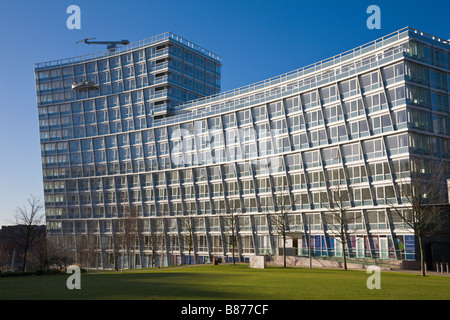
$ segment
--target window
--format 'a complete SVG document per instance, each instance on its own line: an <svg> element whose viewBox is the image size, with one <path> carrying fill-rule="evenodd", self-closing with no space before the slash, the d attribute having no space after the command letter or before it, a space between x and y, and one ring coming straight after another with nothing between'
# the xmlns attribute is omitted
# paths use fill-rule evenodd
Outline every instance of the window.
<svg viewBox="0 0 450 320"><path fill-rule="evenodd" d="M303 134L296 134L292 136L292 143L294 150L299 150L302 148L308 148L309 146L307 135L306 133L301 133Z"/></svg>
<svg viewBox="0 0 450 320"><path fill-rule="evenodd" d="M84 68L84 64L80 64L82 65L75 65L74 68L74 72L75 76L81 76L85 74Z"/></svg>
<svg viewBox="0 0 450 320"><path fill-rule="evenodd" d="M440 49L435 49L435 64L440 67L446 69L447 69L449 65L449 61L448 54L444 51L438 50Z"/></svg>
<svg viewBox="0 0 450 320"><path fill-rule="evenodd" d="M408 117L408 125L413 128L423 129L429 131L433 130L432 114L429 112L411 108L407 111Z"/></svg>
<svg viewBox="0 0 450 320"><path fill-rule="evenodd" d="M353 139L360 137L368 136L369 134L369 132L367 122L364 118L363 120L351 122L349 125L350 131L350 138Z"/></svg>
<svg viewBox="0 0 450 320"><path fill-rule="evenodd" d="M356 79L350 79L352 80L345 81L340 83L340 90L341 96L342 98L346 98L357 94L359 93L359 91L357 87L357 83Z"/></svg>
<svg viewBox="0 0 450 320"><path fill-rule="evenodd" d="M334 101L337 99L337 94L336 85L331 85L333 86L330 86L323 88L320 89L321 100L323 104Z"/></svg>
<svg viewBox="0 0 450 320"><path fill-rule="evenodd" d="M305 167L310 168L308 167L313 167L320 166L320 161L319 152L317 149L316 151L306 152L303 155L304 160L305 164Z"/></svg>
<svg viewBox="0 0 450 320"><path fill-rule="evenodd" d="M390 103L394 106L404 103L405 94L405 90L403 86L395 88L392 88L387 90L387 93Z"/></svg>
<svg viewBox="0 0 450 320"><path fill-rule="evenodd" d="M302 173L293 173L289 175L290 181L290 183L293 189L304 189L308 186L306 186L306 182L305 175Z"/></svg>
<svg viewBox="0 0 450 320"><path fill-rule="evenodd" d="M387 132L392 130L392 126L391 119L389 114L385 114L387 115L374 116L369 118L369 122L370 122L373 134L377 134L383 132Z"/></svg>
<svg viewBox="0 0 450 320"><path fill-rule="evenodd" d="M220 117L216 117L208 119L208 123L210 131L211 130L219 130L221 129L220 122Z"/></svg>
<svg viewBox="0 0 450 320"><path fill-rule="evenodd" d="M287 128L285 119L279 119L281 120L277 120L272 123L272 132L274 136L275 136L287 133Z"/></svg>
<svg viewBox="0 0 450 320"><path fill-rule="evenodd" d="M409 46L409 53L412 58L429 63L431 62L431 48L430 48L426 46L421 43L413 41L410 41Z"/></svg>
<svg viewBox="0 0 450 320"><path fill-rule="evenodd" d="M224 129L225 129L236 126L235 125L235 116L232 112L232 114L228 114L223 116L223 125Z"/></svg>
<svg viewBox="0 0 450 320"><path fill-rule="evenodd" d="M310 139L312 146L324 145L328 143L328 142L325 129L321 129L319 130L311 131L310 134Z"/></svg>
<svg viewBox="0 0 450 320"><path fill-rule="evenodd" d="M287 169L290 170L294 170L301 169L302 167L302 162L301 155L297 153L298 154L288 155L286 157L286 161Z"/></svg>
<svg viewBox="0 0 450 320"><path fill-rule="evenodd" d="M342 148L343 152L343 156L346 163L347 162L358 161L362 159L362 157L359 143L353 143L355 144L344 145Z"/></svg>
<svg viewBox="0 0 450 320"><path fill-rule="evenodd" d="M371 73L362 75L360 77L361 89L363 93L369 91L376 89L380 87L380 81L378 71L376 71Z"/></svg>
<svg viewBox="0 0 450 320"><path fill-rule="evenodd" d="M387 67L382 68L382 72L384 79L385 84L387 85L403 80L404 72L404 68L403 63L400 63Z"/></svg>
<svg viewBox="0 0 450 320"><path fill-rule="evenodd" d="M295 115L294 115L287 118L288 122L289 133L290 132L292 132L300 130L305 128L305 124L304 122L303 115L299 114Z"/></svg>
<svg viewBox="0 0 450 320"><path fill-rule="evenodd" d="M450 140L448 139L441 138L442 152L442 156L446 157L450 157Z"/></svg>
<svg viewBox="0 0 450 320"><path fill-rule="evenodd" d="M345 112L348 117L354 117L365 114L364 113L364 109L361 99L351 101L347 102L343 102L345 103L343 104ZM339 106L336 106L337 109L339 109Z"/></svg>
<svg viewBox="0 0 450 320"><path fill-rule="evenodd" d="M340 126L336 126L329 128L329 136L332 143L340 141L344 141L348 140L348 137L346 127L345 125L338 125Z"/></svg>
<svg viewBox="0 0 450 320"><path fill-rule="evenodd" d="M237 114L238 124L241 126L250 123L252 118L251 119L250 110L246 109L248 110L239 111Z"/></svg>
<svg viewBox="0 0 450 320"><path fill-rule="evenodd" d="M387 108L387 104L385 95L382 91L382 93L379 93L368 96L365 97L365 102L368 114L381 110Z"/></svg>
<svg viewBox="0 0 450 320"><path fill-rule="evenodd" d="M307 126L308 127L312 127L320 125L324 124L323 123L322 111L320 110L315 110L317 111L308 112L307 111L305 115L305 119Z"/></svg>
<svg viewBox="0 0 450 320"><path fill-rule="evenodd" d="M436 139L437 138L424 135L413 133L412 132L409 136L409 146L411 147L411 151L417 153L421 154L422 153L428 154L432 154L436 152Z"/></svg>
<svg viewBox="0 0 450 320"><path fill-rule="evenodd" d="M301 95L303 103L305 109L308 108L313 107L318 105L317 96L317 92L315 91L311 91L313 92L306 93Z"/></svg>
<svg viewBox="0 0 450 320"><path fill-rule="evenodd" d="M415 82L421 84L428 85L429 83L429 70L427 67L417 64L410 62L409 62L405 64L405 68L406 80Z"/></svg>
<svg viewBox="0 0 450 320"><path fill-rule="evenodd" d="M396 111L393 113L393 117L394 125L395 123L397 129L401 129L406 127L407 125L406 110L401 110L400 111Z"/></svg>
<svg viewBox="0 0 450 320"><path fill-rule="evenodd" d="M417 87L411 86L407 86L406 89L406 93L407 103L413 104L425 107L431 107L430 94L429 90Z"/></svg>
<svg viewBox="0 0 450 320"><path fill-rule="evenodd" d="M341 107L340 105L334 105L336 106L332 106L324 108L324 114L325 122L328 123L329 123L337 121L342 120L344 119Z"/></svg>
<svg viewBox="0 0 450 320"><path fill-rule="evenodd" d="M432 69L431 70L431 86L434 88L445 91L447 90L447 77L445 73Z"/></svg>
<svg viewBox="0 0 450 320"><path fill-rule="evenodd" d="M256 122L267 119L266 113L266 109L265 106L259 106L261 107L257 107L253 108L253 113L254 121Z"/></svg>
<svg viewBox="0 0 450 320"><path fill-rule="evenodd" d="M132 55L130 52L129 54L125 54L121 56L122 66L125 66L131 63L132 63Z"/></svg>
<svg viewBox="0 0 450 320"><path fill-rule="evenodd" d="M257 139L262 139L270 137L270 132L268 123L261 123L255 125L255 129L257 137Z"/></svg>
<svg viewBox="0 0 450 320"><path fill-rule="evenodd" d="M296 95L296 97L285 99L284 103L285 105L286 111L288 114L294 112L298 111L300 110L299 105L299 99Z"/></svg>
<svg viewBox="0 0 450 320"><path fill-rule="evenodd" d="M272 118L280 116L284 114L284 109L281 101L276 101L278 102L273 102L268 104L268 108L270 116L270 118Z"/></svg>
<svg viewBox="0 0 450 320"><path fill-rule="evenodd" d="M312 172L307 172L309 184L311 188L325 187L325 181L324 172L322 171L316 171Z"/></svg>
<svg viewBox="0 0 450 320"><path fill-rule="evenodd" d="M377 139L375 140L363 141L363 145L365 152L366 156L368 159L373 158L380 157L385 155L385 152L383 143L382 139Z"/></svg>
<svg viewBox="0 0 450 320"><path fill-rule="evenodd" d="M390 171L389 166L387 162L381 162L377 163L370 163L369 166L369 171L372 178L372 181L383 181L381 180L391 179Z"/></svg>
<svg viewBox="0 0 450 320"><path fill-rule="evenodd" d="M441 112L448 113L449 111L448 105L448 101L449 101L446 95L444 94L433 92L431 97L432 101L433 110Z"/></svg>
<svg viewBox="0 0 450 320"><path fill-rule="evenodd" d="M344 174L344 169L340 168L341 169L327 169L327 179L330 185L335 186L333 185L338 185L345 184L346 182L346 178Z"/></svg>
<svg viewBox="0 0 450 320"><path fill-rule="evenodd" d="M184 61L188 62L193 64L194 62L194 54L192 52L185 50L184 51Z"/></svg>

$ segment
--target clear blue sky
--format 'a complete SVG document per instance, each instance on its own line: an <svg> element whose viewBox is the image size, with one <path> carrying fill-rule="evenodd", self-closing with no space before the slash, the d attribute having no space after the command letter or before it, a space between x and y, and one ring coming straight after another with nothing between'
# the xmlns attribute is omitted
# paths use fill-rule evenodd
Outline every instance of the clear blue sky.
<svg viewBox="0 0 450 320"><path fill-rule="evenodd" d="M177 0L131 0L127 1L103 0L66 0L14 1L0 0L0 104L1 112L0 139L0 226L9 224L17 207L25 205L31 193L43 200L41 165L38 123L33 68L34 63L75 56L103 50L103 46L75 44L79 40L93 36L98 40L116 40L127 39L133 42L168 31L172 32L221 56L223 61L222 74L222 90L228 90L263 80L313 63L363 44L404 27L409 26L442 38L450 39L450 26L449 19L450 5L448 0L436 1L305 1L261 0L257 1ZM366 27L367 7L374 4L381 8L381 30L370 30ZM66 27L67 7L73 4L81 8L81 30L70 30Z"/></svg>

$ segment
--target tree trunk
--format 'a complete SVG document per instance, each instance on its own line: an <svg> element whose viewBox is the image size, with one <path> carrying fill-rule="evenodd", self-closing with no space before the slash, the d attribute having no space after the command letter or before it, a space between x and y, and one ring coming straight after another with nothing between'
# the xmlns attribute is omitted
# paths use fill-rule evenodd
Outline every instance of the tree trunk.
<svg viewBox="0 0 450 320"><path fill-rule="evenodd" d="M422 236L420 235L419 234L418 238L420 254L421 273L421 276L425 277L426 275L424 265L424 254L423 249Z"/></svg>
<svg viewBox="0 0 450 320"><path fill-rule="evenodd" d="M348 270L347 269L346 255L345 242L342 242L342 246L343 258L344 270Z"/></svg>
<svg viewBox="0 0 450 320"><path fill-rule="evenodd" d="M232 255L233 265L235 265L235 244L236 240L235 242L234 237L233 235L232 248Z"/></svg>
<svg viewBox="0 0 450 320"><path fill-rule="evenodd" d="M24 252L23 265L22 271L25 272L26 272L27 255L27 253L28 249L26 248Z"/></svg>
<svg viewBox="0 0 450 320"><path fill-rule="evenodd" d="M235 235L234 228L234 219L233 221L232 228L233 226L232 233L232 253L233 265L235 265L235 247L237 243L237 238L236 240L237 236Z"/></svg>
<svg viewBox="0 0 450 320"><path fill-rule="evenodd" d="M233 246L232 251L233 249L232 253L233 265L235 265L235 258L234 245Z"/></svg>
<svg viewBox="0 0 450 320"><path fill-rule="evenodd" d="M345 225L341 224L341 242L342 248L343 260L344 270L347 270L346 253L345 245L346 241L345 236L344 226Z"/></svg>
<svg viewBox="0 0 450 320"><path fill-rule="evenodd" d="M284 232L283 237L283 259L284 259L283 263L283 267L286 267L286 236Z"/></svg>
<svg viewBox="0 0 450 320"><path fill-rule="evenodd" d="M26 271L27 258L28 252L30 241L30 232L31 228L28 228L27 230L26 241L24 249L24 254L23 265L23 269L22 267L23 272L27 272Z"/></svg>

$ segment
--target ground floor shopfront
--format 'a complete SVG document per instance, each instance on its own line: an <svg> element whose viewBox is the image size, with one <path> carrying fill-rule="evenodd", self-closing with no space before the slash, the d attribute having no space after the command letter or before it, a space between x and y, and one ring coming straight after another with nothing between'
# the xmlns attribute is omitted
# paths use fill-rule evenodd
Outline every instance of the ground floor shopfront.
<svg viewBox="0 0 450 320"><path fill-rule="evenodd" d="M197 236L194 248L182 250L178 247L169 245L154 252L151 250L135 248L128 250L97 252L97 258L90 263L92 268L108 269L119 268L145 268L180 265L185 264L195 264L212 263L214 258L218 258L225 263L231 263L234 259L238 262L249 262L251 256L258 255L265 255L270 260L277 256L283 256L283 242L280 236L258 235L254 236L248 234L240 236L240 241L234 251L231 245L225 245L225 251L216 247L212 250L208 250L208 245L202 246L203 241L207 242L206 238ZM362 235L349 235L346 242L345 254L349 258L366 259L371 261L378 260L382 263L388 260L403 261L415 261L418 255L418 247L415 242L415 236L410 234L396 235L377 234L368 236ZM327 234L317 234L305 235L295 234L286 240L286 256L302 258L311 256L317 259L330 259L343 257L342 243L338 236ZM256 238L256 251L253 242Z"/></svg>

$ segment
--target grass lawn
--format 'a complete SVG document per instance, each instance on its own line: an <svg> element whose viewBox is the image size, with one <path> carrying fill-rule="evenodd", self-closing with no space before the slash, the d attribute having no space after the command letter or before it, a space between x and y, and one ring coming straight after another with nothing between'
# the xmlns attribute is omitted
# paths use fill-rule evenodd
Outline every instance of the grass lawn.
<svg viewBox="0 0 450 320"><path fill-rule="evenodd" d="M115 271L81 273L81 290L69 290L66 286L66 281L70 275L25 276L21 277L0 277L0 300L11 299L41 299L64 300L79 299L90 300L97 299L106 300L115 299L126 300L130 299L137 300L143 299L158 300L270 300L305 300L309 299L320 300L325 299L330 300L337 299L356 300L360 299L411 300L417 299L426 300L450 300L450 277L436 276L428 276L424 278L418 275L389 272L381 272L381 289L367 289L366 282L369 276L365 271L344 271L340 270L269 267L265 269L253 269L245 265L230 265L224 264L219 266L207 265L163 269L116 272Z"/></svg>

